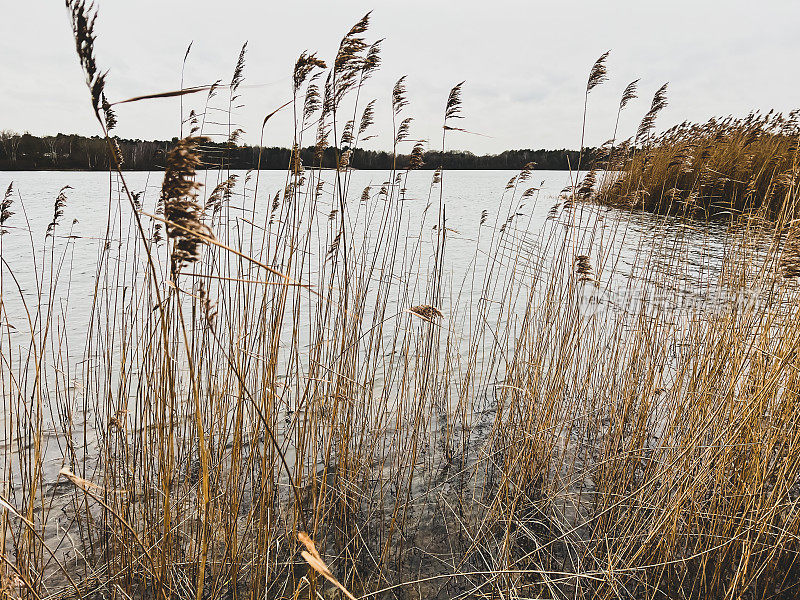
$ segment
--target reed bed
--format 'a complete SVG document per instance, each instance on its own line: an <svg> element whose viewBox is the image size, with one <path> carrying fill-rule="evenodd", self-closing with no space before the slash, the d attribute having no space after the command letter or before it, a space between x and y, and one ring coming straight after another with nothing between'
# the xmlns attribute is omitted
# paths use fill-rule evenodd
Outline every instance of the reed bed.
<svg viewBox="0 0 800 600"><path fill-rule="evenodd" d="M605 204L696 218L722 217L747 218L756 214L773 219L786 210L785 199L797 185L798 161L798 112L794 111L787 116L771 111L766 114L753 113L744 118L711 119L705 124L682 123L656 136L650 134L646 117L637 137L618 144L609 143L596 165L616 175L605 178L596 195L598 201ZM797 208L791 206L788 210L790 220L794 218Z"/></svg>
<svg viewBox="0 0 800 600"><path fill-rule="evenodd" d="M711 234L703 225L667 216L610 219L615 210L585 201L577 185L550 208L543 227L534 229L520 205L540 203L531 164L500 189L495 211L474 215L479 231L471 267L456 278L447 266L455 235L447 221L447 172L433 171L426 197L408 209L410 169L389 171L380 185L355 190L347 153L368 135L377 113L367 94L369 77L380 64L380 42L369 41L369 14L346 33L332 62L305 52L296 62L291 85L296 149L311 135L320 151L334 147L339 169L325 170L292 157L283 188L266 201L259 170L240 175L227 170L225 153L206 139L237 140L234 106L247 68L244 47L229 83L186 94L185 136L168 155L159 194L132 192L120 168L111 173L107 226L101 236L84 349L69 346L69 321L69 246L56 245L70 191L61 190L49 231L30 235L32 265L2 264L3 322L14 302L25 319L2 331L0 380L4 394L1 593L8 598L448 598L795 598L798 592L800 430L797 244L789 227L776 231L754 215L711 233L726 243L711 270L695 257L698 247L712 252ZM93 53L95 15L84 3L70 0L68 6L92 104L113 158L116 117ZM412 144L409 96L402 78L393 89L390 115L396 154ZM778 187L783 166L759 184L790 222L797 188ZM459 83L444 101L442 151L463 117ZM1 205L2 228L10 231L25 205L10 186ZM590 73L585 97L606 79L605 54ZM22 268L35 271L34 302L17 281ZM213 108L229 116L227 124L205 122ZM772 138L746 145L768 156ZM728 121L726 132L739 140L740 124Z"/></svg>

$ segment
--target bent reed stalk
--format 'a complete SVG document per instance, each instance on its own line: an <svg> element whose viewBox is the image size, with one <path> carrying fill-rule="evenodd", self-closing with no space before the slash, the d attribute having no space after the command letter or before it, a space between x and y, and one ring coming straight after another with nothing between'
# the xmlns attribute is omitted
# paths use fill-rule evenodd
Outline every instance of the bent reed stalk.
<svg viewBox="0 0 800 600"><path fill-rule="evenodd" d="M159 198L131 193L115 157L107 230L100 241L88 331L80 362L69 348L71 243L54 239L70 200L61 193L55 201L53 227L29 238L36 293L25 290L17 275L32 265L9 264L2 255L20 217L23 191L9 185L1 206L2 325L15 324L0 331L0 383L4 392L1 593L8 598L160 597L164 598L471 597L612 598L795 598L800 580L800 456L798 247L794 226L796 134L775 116L673 130L651 139L654 120L666 100L660 89L640 129L640 144L613 142L581 186L571 185L534 230L534 212L543 199L531 164L510 179L492 211L475 212L477 235L469 268L456 277L448 268L459 233L448 224L447 191L438 168L419 199L408 196L425 147L412 137L405 77L395 87L390 106L394 152L411 143L413 163L356 192L347 153L369 136L381 104L367 99L369 77L380 64L380 44L367 42L369 14L344 35L330 68L314 54L302 53L292 74L293 152L279 191L267 197L256 173L230 173L225 151L205 142L217 136L236 144L233 103L246 70L243 46L221 108L229 117L218 131L207 117L221 85L209 86L204 105L192 110L190 132L170 154ZM93 51L95 15L87 4L70 0L68 6L92 105L114 158L114 115ZM739 216L720 233L685 219L624 213L585 199L687 215L661 203L672 188L710 198ZM461 112L461 82L444 103L442 146ZM298 150L308 134L316 138L318 164L303 165ZM604 54L591 72L584 98L607 78ZM714 251L714 231L726 242L712 269L694 255ZM339 168L324 171L320 157L332 143ZM636 96L629 84L619 110ZM768 225L764 206L780 226Z"/></svg>

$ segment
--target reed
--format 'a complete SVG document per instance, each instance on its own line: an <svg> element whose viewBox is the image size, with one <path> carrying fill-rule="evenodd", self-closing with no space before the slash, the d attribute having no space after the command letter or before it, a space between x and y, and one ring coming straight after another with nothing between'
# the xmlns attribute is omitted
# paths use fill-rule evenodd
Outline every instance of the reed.
<svg viewBox="0 0 800 600"><path fill-rule="evenodd" d="M761 212L770 219L778 218L783 211L788 211L788 219L794 218L796 207L783 205L787 195L792 196L795 185L798 160L798 125L796 112L786 116L772 112L765 114L753 113L744 118L711 119L705 124L683 123L651 138L655 117L666 102L662 94L658 94L637 133L634 146L626 142L608 152L607 169L619 173L618 177L607 177L595 196L599 202L615 206L626 206L661 213L704 218L724 216L736 219L745 218Z"/></svg>
<svg viewBox="0 0 800 600"><path fill-rule="evenodd" d="M161 191L131 192L107 132L116 124L93 49L95 14L86 3L69 1L68 8L92 103L114 164L106 228L100 238L84 348L70 347L71 306L79 301L68 277L74 240L23 222L25 191L9 186L1 205L0 383L3 398L0 592L4 598L447 598L795 598L800 580L800 455L798 246L794 224L796 202L794 121L772 115L681 127L653 137L654 119L665 103L665 87L657 93L636 142L612 143L581 186L573 185L534 222L543 198L531 163L510 179L491 210L475 210L476 236L468 269L456 277L449 267L459 234L448 220L445 172L420 172L424 144L411 138L410 102L403 77L394 85L388 110L395 156L408 151L412 160L361 190L347 159L380 116L380 103L367 99L369 77L380 64L380 44L369 40L369 14L347 31L331 63L306 52L297 59L290 82L294 145L279 191L267 190L259 172L235 173L216 139L234 143L235 103L246 69L244 46L224 96L217 84L190 110L191 132L168 153ZM663 201L689 190L710 214L711 198L738 217L723 228L671 216L700 214ZM444 101L442 148L462 115L462 81ZM320 156L331 144L338 169L303 163L297 150L313 135ZM591 70L584 97L607 78L604 54ZM30 245L30 264L9 264L8 244ZM639 206L669 215L628 214L585 199L618 206ZM421 198L408 197L411 178L427 178ZM725 252L713 256L715 231L725 241ZM53 223L68 211L61 190ZM627 86L619 111L636 95L635 83ZM186 104L200 96L178 92ZM157 101L159 94L129 101Z"/></svg>

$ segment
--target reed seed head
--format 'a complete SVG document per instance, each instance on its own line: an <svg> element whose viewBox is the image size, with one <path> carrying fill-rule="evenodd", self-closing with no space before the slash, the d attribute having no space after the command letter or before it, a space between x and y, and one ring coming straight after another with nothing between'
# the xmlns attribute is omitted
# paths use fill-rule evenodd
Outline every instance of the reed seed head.
<svg viewBox="0 0 800 600"><path fill-rule="evenodd" d="M197 191L201 186L195 179L197 169L202 166L201 154L198 148L200 144L208 142L208 137L188 137L178 141L175 147L167 154L165 170L161 193L167 225L167 236L174 242L171 257L172 271L175 275L183 264L192 263L198 260L200 247L204 242L202 237L213 237L209 228L202 222L203 210L196 201Z"/></svg>

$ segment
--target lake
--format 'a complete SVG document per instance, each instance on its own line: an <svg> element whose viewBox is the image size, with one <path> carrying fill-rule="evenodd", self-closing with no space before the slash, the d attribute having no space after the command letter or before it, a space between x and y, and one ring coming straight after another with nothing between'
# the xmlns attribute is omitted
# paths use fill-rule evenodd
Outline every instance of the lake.
<svg viewBox="0 0 800 600"><path fill-rule="evenodd" d="M656 288L631 287L637 249L645 248L667 268L675 250L684 254L688 261L680 273L667 272L658 286L661 295L685 300L702 297L703 290L714 286L725 248L725 228L720 226L689 226L643 213L621 213L616 210L586 210L576 225L558 195L570 182L570 173L559 171L534 171L528 181L518 186L515 198L505 187L516 171L455 171L444 173L442 204L445 210L447 238L445 276L462 291L464 277L469 271L482 272L490 260L502 265L512 253L531 265L542 258L542 240L556 224L590 230L600 221L602 230L593 249L587 236L572 236L573 255L594 253L607 269L599 275L609 302L620 302L619 294L627 294L631 300ZM13 215L8 222L2 250L7 266L13 269L29 307L37 304L36 267L41 269L52 252L61 268L58 300L73 351L81 347L88 323L87 303L95 291L98 259L108 240L114 260L124 257L121 251L133 235L128 206L115 176L97 172L0 172L0 189L14 182ZM431 192L431 171L410 172L399 217L404 221L406 236L419 239L428 252L435 234L438 191ZM242 185L247 173L237 171L239 186L228 208L231 229L241 223L265 221L275 193L283 190L287 180L285 171L262 171L253 212L254 175L246 184L247 202L242 201ZM353 171L350 178L351 202L361 209L354 220L358 235L367 238L372 234L365 227L367 210L359 198L368 185L374 198L386 181L383 172ZM125 174L131 192L139 194L144 212L154 213L163 175L159 172L131 172ZM25 318L16 284L7 277L3 279L4 305L13 336L25 329ZM478 243L480 238L485 245L509 220L507 240L501 246L501 254L488 257ZM65 185L66 203L53 237L45 240L48 225L53 220L54 200ZM218 171L203 173L207 193L221 180ZM326 218L335 207L324 196L315 210ZM519 198L529 188L537 188L530 197ZM559 245L550 240L551 249Z"/></svg>

